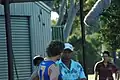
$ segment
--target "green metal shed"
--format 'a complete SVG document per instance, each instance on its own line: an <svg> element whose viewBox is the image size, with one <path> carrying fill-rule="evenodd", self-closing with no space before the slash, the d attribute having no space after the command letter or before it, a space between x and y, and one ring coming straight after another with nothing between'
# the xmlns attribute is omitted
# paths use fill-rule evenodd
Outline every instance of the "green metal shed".
<svg viewBox="0 0 120 80"><path fill-rule="evenodd" d="M55 26L57 27L52 27L52 40L57 40L65 42L64 41L63 33L64 35L63 30L63 26Z"/></svg>
<svg viewBox="0 0 120 80"><path fill-rule="evenodd" d="M10 4L11 22L12 40L13 53L14 57L13 61L14 71L14 80L18 80L19 77L19 80L28 80L32 72L33 68L32 62L32 58L36 55L42 55L43 57L45 56L46 48L48 44L52 39L51 26L50 17L51 9L42 2L30 2L26 3L14 3ZM4 9L2 5L0 5L0 80L8 80L8 72L7 55L6 41L5 24L4 13Z"/></svg>

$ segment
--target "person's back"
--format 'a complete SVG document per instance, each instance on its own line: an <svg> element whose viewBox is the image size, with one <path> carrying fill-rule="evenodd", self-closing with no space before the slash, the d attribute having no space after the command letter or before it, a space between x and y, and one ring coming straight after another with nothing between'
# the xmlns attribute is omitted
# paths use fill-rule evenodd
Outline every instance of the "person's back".
<svg viewBox="0 0 120 80"><path fill-rule="evenodd" d="M59 59L60 59L62 51L63 51L64 47L64 43L63 43L59 41L52 41L48 46L46 50L48 57L45 57L47 58L43 61L42 62L39 66L39 73L38 71L39 75L39 79L42 80L58 80L59 74L60 74L59 71L59 66L58 68L55 62Z"/></svg>
<svg viewBox="0 0 120 80"><path fill-rule="evenodd" d="M30 78L30 80L39 80L38 71L38 67L40 63L45 59L39 55L38 55L33 58L33 63L35 67L36 65L36 69L32 74Z"/></svg>
<svg viewBox="0 0 120 80"><path fill-rule="evenodd" d="M40 73L39 77L40 75L40 80L50 80L50 76L49 78L50 75L51 67L56 64L55 63L54 61L44 61L40 64L40 68L39 75Z"/></svg>

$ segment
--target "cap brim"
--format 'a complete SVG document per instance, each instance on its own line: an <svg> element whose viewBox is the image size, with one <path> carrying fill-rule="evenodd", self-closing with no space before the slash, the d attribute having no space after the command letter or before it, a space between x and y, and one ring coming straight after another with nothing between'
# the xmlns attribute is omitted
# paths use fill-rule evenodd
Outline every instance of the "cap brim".
<svg viewBox="0 0 120 80"><path fill-rule="evenodd" d="M66 47L65 49L64 47L64 50L69 49L67 50L74 51L71 49Z"/></svg>

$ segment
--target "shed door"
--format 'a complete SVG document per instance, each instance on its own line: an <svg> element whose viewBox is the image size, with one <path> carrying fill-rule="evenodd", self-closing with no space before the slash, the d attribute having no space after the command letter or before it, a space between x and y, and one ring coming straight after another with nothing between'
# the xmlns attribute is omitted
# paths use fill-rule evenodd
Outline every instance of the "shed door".
<svg viewBox="0 0 120 80"><path fill-rule="evenodd" d="M31 60L30 45L29 27L28 22L28 17L11 17L11 25L12 35L12 39L13 55L14 55L13 58L14 58L13 62L14 72L14 76L15 80L26 80L30 77L31 71ZM5 27L5 23L4 16L0 16L0 80L8 80L8 72L7 57L7 53L6 49L7 51L6 44L6 38ZM20 79L17 79L18 78Z"/></svg>

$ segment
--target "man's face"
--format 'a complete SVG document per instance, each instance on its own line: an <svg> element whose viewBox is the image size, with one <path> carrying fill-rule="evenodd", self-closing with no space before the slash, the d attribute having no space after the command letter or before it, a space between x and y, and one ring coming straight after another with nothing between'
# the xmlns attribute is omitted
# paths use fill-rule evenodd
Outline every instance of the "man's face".
<svg viewBox="0 0 120 80"><path fill-rule="evenodd" d="M72 51L68 49L65 49L63 52L62 56L62 60L63 60L67 61L71 59L72 55Z"/></svg>
<svg viewBox="0 0 120 80"><path fill-rule="evenodd" d="M36 66L39 66L40 62L40 60L38 60Z"/></svg>
<svg viewBox="0 0 120 80"><path fill-rule="evenodd" d="M109 61L110 60L108 54L103 54L103 58L105 61Z"/></svg>

